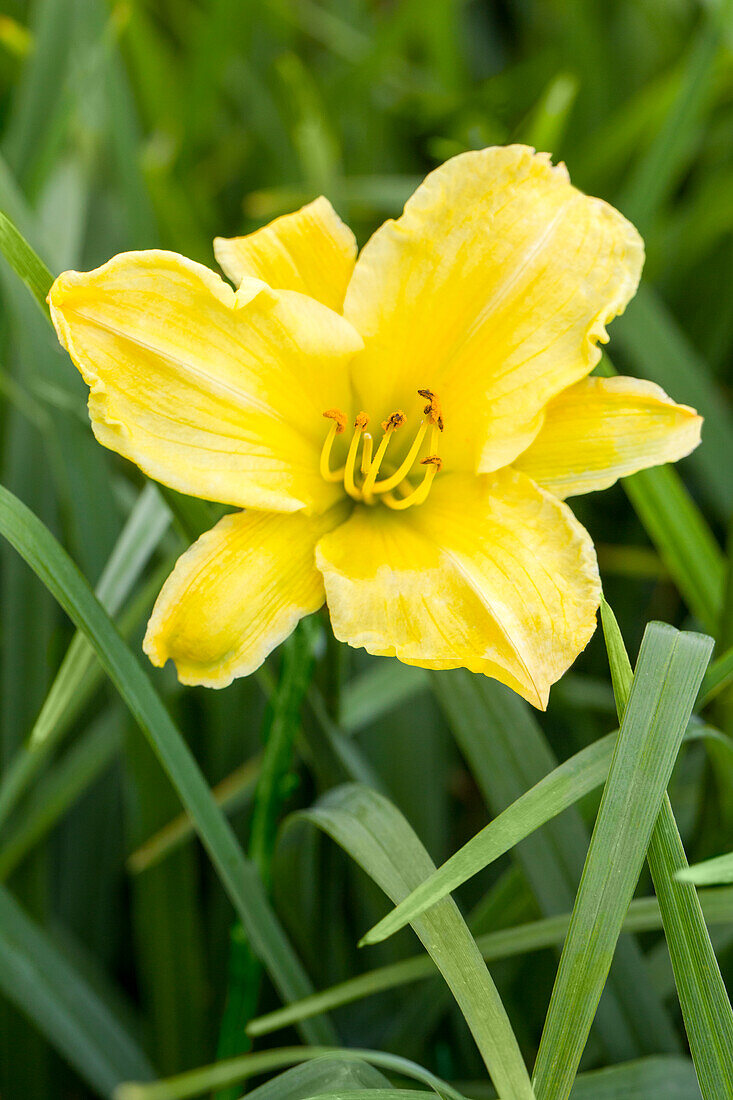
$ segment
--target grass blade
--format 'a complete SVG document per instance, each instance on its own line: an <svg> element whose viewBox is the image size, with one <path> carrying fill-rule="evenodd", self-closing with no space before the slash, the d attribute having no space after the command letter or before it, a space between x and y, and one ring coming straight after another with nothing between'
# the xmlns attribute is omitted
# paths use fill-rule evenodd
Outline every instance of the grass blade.
<svg viewBox="0 0 733 1100"><path fill-rule="evenodd" d="M0 250L14 272L26 285L44 314L50 319L50 313L46 298L53 281L53 276L10 219L0 211Z"/></svg>
<svg viewBox="0 0 733 1100"><path fill-rule="evenodd" d="M121 744L119 713L108 711L83 734L36 788L15 825L3 838L0 848L0 881L5 881L18 865L51 830L82 794L110 765L119 752Z"/></svg>
<svg viewBox="0 0 733 1100"><path fill-rule="evenodd" d="M48 1039L94 1089L108 1097L118 1083L133 1075L147 1079L153 1076L152 1070L139 1047L111 1015L105 1005L28 916L4 887L0 887L0 987L7 998L26 1013Z"/></svg>
<svg viewBox="0 0 733 1100"><path fill-rule="evenodd" d="M358 1060L326 1055L288 1070L248 1093L248 1100L306 1100L327 1090L371 1090L382 1089L389 1086L389 1080L369 1063Z"/></svg>
<svg viewBox="0 0 733 1100"><path fill-rule="evenodd" d="M253 1037L271 1033L304 1018L410 983L430 978L435 974L434 962L423 954L369 971L253 1020L246 1029ZM569 927L570 912L476 936L476 943L484 959L489 962L544 949L562 943ZM655 897L632 900L622 926L624 932L635 933L660 930L662 926L662 917ZM706 920L710 923L728 924L733 918L733 890L719 889L701 892L700 900Z"/></svg>
<svg viewBox="0 0 733 1100"><path fill-rule="evenodd" d="M679 875L687 866L686 856L669 800L666 796L653 833L648 853L649 864L662 915L680 1002L691 1051L704 1100L715 1100L722 1096L733 1096L733 1014L694 885L679 880Z"/></svg>
<svg viewBox="0 0 733 1100"><path fill-rule="evenodd" d="M677 91L677 95L657 135L632 173L618 198L619 207L643 232L647 230L663 201L674 186L690 156L700 124L700 120L715 73L715 62L721 43L722 18L712 9L692 47Z"/></svg>
<svg viewBox="0 0 733 1100"><path fill-rule="evenodd" d="M135 849L127 859L127 868L132 875L138 874L157 864L195 835L195 828L188 815L184 813L175 817ZM257 782L261 760L260 754L248 760L213 788L212 793L217 803L228 814L240 811L250 803Z"/></svg>
<svg viewBox="0 0 733 1100"><path fill-rule="evenodd" d="M272 862L278 828L288 793L288 778L291 774L295 739L299 728L301 708L314 671L314 643L318 634L313 618L300 622L283 645L279 680L266 714L263 733L264 744L249 825L249 857L269 891L272 881ZM241 924L237 923L231 931L228 990L220 1027L217 1054L221 1059L246 1052L251 1046L245 1026L256 1013L261 983L261 965L244 934ZM216 1100L237 1100L236 1090L222 1090L216 1094Z"/></svg>
<svg viewBox="0 0 733 1100"><path fill-rule="evenodd" d="M414 923L414 929L453 992L499 1093L519 1099L533 1097L530 1081L514 1035L497 991L472 936L452 899L446 899ZM398 900L434 869L431 859L405 819L389 800L367 788L352 784L331 790L311 809L297 816L315 824L333 838L393 900Z"/></svg>
<svg viewBox="0 0 733 1100"><path fill-rule="evenodd" d="M571 1100L648 1100L662 1097L666 1100L699 1100L699 1090L693 1065L687 1058L664 1056L655 1056L579 1075L571 1092Z"/></svg>
<svg viewBox="0 0 733 1100"><path fill-rule="evenodd" d="M690 883L700 886L733 882L733 851L678 870L675 876L679 882Z"/></svg>
<svg viewBox="0 0 733 1100"><path fill-rule="evenodd" d="M96 661L94 650L83 633L79 632L73 638L34 724L28 742L19 749L0 778L0 828L31 781L68 728L70 717L77 712L93 689L95 681L94 668ZM153 485L149 484L140 495L116 544L97 586L97 596L109 614L114 615L126 600L169 525L169 515Z"/></svg>
<svg viewBox="0 0 733 1100"><path fill-rule="evenodd" d="M493 814L500 813L556 767L556 758L530 708L509 689L484 677L460 671L432 675L433 688L450 723L454 735ZM637 944L625 938L619 945L606 990L597 1015L596 1028L612 1061L627 1060L644 1053L673 1052L679 1048L672 1022L650 985L637 979L645 966ZM513 854L521 866L543 913L549 916L572 908L590 837L578 811L573 808L561 818L554 814L545 829L523 842Z"/></svg>
<svg viewBox="0 0 733 1100"><path fill-rule="evenodd" d="M618 734L611 733L579 752L557 767L495 818L361 938L363 944L375 944L392 935L491 863L509 851L547 821L556 816L606 780Z"/></svg>
<svg viewBox="0 0 733 1100"><path fill-rule="evenodd" d="M310 1098L310 1100L425 1100L425 1091L393 1088L383 1088L381 1089L364 1089L342 1090L317 1093Z"/></svg>
<svg viewBox="0 0 733 1100"><path fill-rule="evenodd" d="M729 685L733 682L733 647L729 649L710 664L703 681L701 688L699 706L705 706Z"/></svg>
<svg viewBox="0 0 733 1100"><path fill-rule="evenodd" d="M192 819L256 951L282 996L289 1001L311 993L312 986L269 903L256 869L245 859L232 830L215 800L192 754L149 681L72 561L46 528L17 498L0 486L0 529L94 646L99 659L157 755ZM332 1034L326 1021L314 1021L303 1034L310 1039Z"/></svg>
<svg viewBox="0 0 733 1100"><path fill-rule="evenodd" d="M679 879L687 867L687 860L669 799L665 794L649 845L648 860L662 915L680 1002L694 1062L704 1100L715 1100L722 1095L733 1095L733 1014L694 885ZM629 698L633 680L630 663L616 619L607 603L603 600L601 613L619 714L623 714Z"/></svg>
<svg viewBox="0 0 733 1100"><path fill-rule="evenodd" d="M670 465L641 471L624 479L622 485L647 533L659 552L690 610L711 633L717 633L725 579L725 568L723 555L708 527L676 471Z"/></svg>
<svg viewBox="0 0 733 1100"><path fill-rule="evenodd" d="M361 938L364 945L378 943L397 932L417 916L510 850L537 829L604 783L607 777L618 736L617 732L612 732L583 749L559 765L488 824ZM733 754L733 742L718 731L705 726L691 725L686 732L685 739L710 738L723 745Z"/></svg>
<svg viewBox="0 0 733 1100"><path fill-rule="evenodd" d="M415 697L419 693L428 689L430 685L429 672L418 667L405 665L390 659L383 661L373 661L367 670L348 682L344 688L342 704L343 708L342 723L345 732L353 733L375 722L384 714Z"/></svg>
<svg viewBox="0 0 733 1100"><path fill-rule="evenodd" d="M160 1081L149 1084L130 1082L119 1086L115 1092L115 1100L183 1100L242 1082L250 1078L284 1066L304 1063L313 1059L321 1060L325 1056L378 1066L392 1073L419 1081L449 1100L465 1100L461 1093L446 1082L414 1062L399 1056L368 1049L299 1046L281 1048L242 1055Z"/></svg>
<svg viewBox="0 0 733 1100"><path fill-rule="evenodd" d="M625 913L631 900L677 753L712 649L712 640L702 635L683 634L661 623L647 626L639 657L638 667L592 837L539 1048L534 1077L538 1100L568 1100L606 978Z"/></svg>

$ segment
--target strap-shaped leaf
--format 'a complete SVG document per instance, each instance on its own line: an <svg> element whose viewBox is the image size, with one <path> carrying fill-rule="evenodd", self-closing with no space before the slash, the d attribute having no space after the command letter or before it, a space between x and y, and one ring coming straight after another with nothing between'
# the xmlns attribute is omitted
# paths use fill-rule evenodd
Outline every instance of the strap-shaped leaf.
<svg viewBox="0 0 733 1100"><path fill-rule="evenodd" d="M677 871L676 877L679 882L692 883L699 886L729 883L733 882L733 852L728 852Z"/></svg>
<svg viewBox="0 0 733 1100"><path fill-rule="evenodd" d="M561 959L540 1044L534 1078L538 1100L568 1100L609 969L621 927L639 877L653 829L712 648L713 640L703 635L681 633L664 624L652 623L646 629L634 681L604 791Z"/></svg>
<svg viewBox="0 0 733 1100"><path fill-rule="evenodd" d="M387 990L435 976L435 965L426 955L418 955L371 970L313 994L309 997L252 1020L246 1030L252 1037L268 1034L306 1018ZM525 954L563 943L569 926L570 914L566 913L476 936L476 943L486 962ZM663 926L657 898L647 897L632 901L623 924L623 931L633 933L659 930ZM733 888L702 891L699 896L706 922L729 926L733 920Z"/></svg>
<svg viewBox="0 0 733 1100"><path fill-rule="evenodd" d="M519 1100L533 1097L532 1087L510 1023L493 982L469 929L452 899L446 899L412 924L414 929L453 992L485 1062L499 1095ZM354 783L331 790L311 808L297 816L315 824L333 838L393 900L398 900L433 869L434 865L423 845L401 813L388 799L368 788Z"/></svg>
<svg viewBox="0 0 733 1100"><path fill-rule="evenodd" d="M461 1093L443 1080L409 1059L400 1056L368 1049L297 1046L285 1047L246 1054L194 1069L167 1079L150 1083L130 1082L122 1085L115 1091L115 1100L183 1100L209 1093L213 1090L227 1087L282 1067L306 1063L312 1060L322 1061L326 1058L334 1058L344 1062L350 1059L356 1066L365 1063L382 1068L393 1074L422 1082L446 1100L466 1100Z"/></svg>
<svg viewBox="0 0 733 1100"><path fill-rule="evenodd" d="M251 943L285 1000L300 998L313 989L268 900L256 869L244 856L229 823L214 798L194 758L148 679L78 569L41 521L12 494L0 486L0 531L22 556L93 645L101 663L152 746L191 817L244 926ZM326 1020L317 1020L304 1025L305 1038L326 1039L334 1033Z"/></svg>
<svg viewBox="0 0 733 1100"><path fill-rule="evenodd" d="M53 276L7 215L0 211L0 251L17 275L26 285L45 315L50 317L46 297L53 281Z"/></svg>
<svg viewBox="0 0 733 1100"><path fill-rule="evenodd" d="M665 795L649 844L648 861L659 903L690 1047L704 1100L715 1100L719 1097L733 1095L733 1013L706 926L701 906L693 885L681 880L687 868L687 860L669 798ZM633 681L632 670L618 625L609 604L602 602L603 624L619 715L625 713Z"/></svg>
<svg viewBox="0 0 733 1100"><path fill-rule="evenodd" d="M362 944L373 944L387 938L504 854L544 824L606 781L618 735L614 731L586 747L556 767L480 831L370 930L362 937ZM685 739L710 738L733 756L733 741L715 729L695 723L686 730Z"/></svg>
<svg viewBox="0 0 733 1100"><path fill-rule="evenodd" d="M40 928L32 921L4 887L0 887L0 989L5 997L29 1015L50 1041L92 1087L103 1095L110 1095L115 1086L129 1076L153 1077L153 1072L143 1053L82 976L70 964Z"/></svg>

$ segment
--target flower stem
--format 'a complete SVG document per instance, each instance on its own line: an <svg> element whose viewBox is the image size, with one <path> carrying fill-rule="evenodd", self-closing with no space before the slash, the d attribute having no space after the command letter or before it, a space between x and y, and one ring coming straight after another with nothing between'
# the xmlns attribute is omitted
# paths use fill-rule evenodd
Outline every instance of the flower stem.
<svg viewBox="0 0 733 1100"><path fill-rule="evenodd" d="M291 771L294 739L299 728L301 706L312 679L314 666L313 643L317 626L305 619L282 646L282 661L279 681L265 717L262 764L255 792L250 827L249 854L267 888L270 884L272 860L278 824L285 804L293 788L294 777ZM256 1014L262 975L261 965L254 955L241 924L237 922L231 931L228 993L219 1035L218 1058L224 1058L247 1052L252 1044L245 1032L246 1025ZM236 1100L241 1091L235 1087L218 1091L216 1100Z"/></svg>

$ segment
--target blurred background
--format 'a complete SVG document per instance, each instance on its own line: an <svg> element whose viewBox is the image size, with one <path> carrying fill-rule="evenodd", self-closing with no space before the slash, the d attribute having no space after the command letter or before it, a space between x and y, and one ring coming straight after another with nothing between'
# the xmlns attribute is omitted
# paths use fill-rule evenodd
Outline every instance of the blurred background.
<svg viewBox="0 0 733 1100"><path fill-rule="evenodd" d="M704 628L730 647L733 618L724 600L726 527L733 503L733 464L728 401L733 343L733 25L729 6L710 0L146 0L0 0L0 203L52 270L92 268L121 250L164 246L214 267L212 237L242 234L325 193L363 243L382 220L394 216L430 167L466 149L520 140L565 161L577 187L611 201L638 226L647 243L645 283L624 317L611 324L610 361L617 370L651 379L705 414L704 445L678 467L673 510L692 508L691 526L710 550L692 581L654 516L653 485L642 479L572 503L598 545L604 585L633 653L649 618ZM110 1085L78 1038L68 1036L27 965L64 985L71 966L145 1054L121 1063L120 1075L171 1074L237 1050L221 1033L236 954L229 946L234 914L198 843L177 817L181 808L150 749L94 663L76 664L43 713L42 751L24 749L73 635L67 619L11 548L0 545L0 880L0 1093L5 1099L104 1096ZM366 777L399 805L439 863L534 780L519 776L494 785L445 718L423 673L340 648L324 636L315 644L318 664L284 810L295 809L343 778ZM31 297L3 263L0 272L0 479L52 528L92 584L97 585L143 483L137 471L95 444L87 425L84 388ZM279 914L318 989L416 950L410 932L362 953L355 941L386 909L381 893L329 841L301 827L285 830L272 870L272 893ZM265 671L222 692L182 689L169 671L148 670L221 797L244 844L268 695L279 666L276 654ZM481 1081L483 1068L461 1018L434 983L361 1000L333 1015L341 1042L412 1056L448 1079ZM733 845L733 789L730 763L697 745L686 750L674 776L674 805L690 856L704 859ZM597 637L553 694L548 714L536 718L543 742L561 760L615 726L602 641ZM147 613L166 571L192 535L151 507L134 542L119 552L127 574L109 603L137 654ZM574 884L556 894L528 848L476 879L460 896L468 908L488 897L484 930L571 907ZM558 956L547 950L495 963L492 968L526 1056L535 1051ZM670 1018L680 1024L658 935L639 939ZM613 1060L605 1036L596 1034L587 1065ZM733 709L723 694L716 702L716 723L730 731ZM717 931L723 969L731 975L731 935ZM257 1012L277 1006L275 994L263 980ZM596 804L590 797L577 822L586 832ZM656 1050L653 1037L638 1034L637 1054ZM258 1045L297 1041L288 1030Z"/></svg>

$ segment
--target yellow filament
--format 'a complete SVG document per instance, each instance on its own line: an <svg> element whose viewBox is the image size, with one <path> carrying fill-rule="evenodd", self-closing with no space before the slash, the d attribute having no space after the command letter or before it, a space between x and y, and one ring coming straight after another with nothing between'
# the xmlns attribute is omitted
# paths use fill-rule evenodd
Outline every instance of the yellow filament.
<svg viewBox="0 0 733 1100"><path fill-rule="evenodd" d="M363 438L363 443L361 463L360 467L362 475L367 475L372 459L373 440L370 433L364 431Z"/></svg>
<svg viewBox="0 0 733 1100"><path fill-rule="evenodd" d="M320 473L325 480L332 482L343 480L345 490L350 497L370 505L375 503L375 494L379 494L388 507L400 510L423 502L427 497L436 473L442 464L436 449L443 426L435 396L431 391L419 391L430 403L425 410L425 416L405 457L394 472L380 481L377 480L392 434L405 423L405 414L399 409L382 422L383 435L374 455L372 434L365 431L370 419L365 412L358 412L354 422L354 432L350 441L345 464L337 470L331 470L330 464L335 436L343 432L346 424L346 415L338 409L327 409L323 415L332 421L320 455ZM409 476L425 440L429 424L431 426L429 456L421 461L426 468L421 484L413 489ZM363 480L360 487L356 484L357 462ZM362 448L360 462L358 458L360 443Z"/></svg>
<svg viewBox="0 0 733 1100"><path fill-rule="evenodd" d="M437 464L430 463L426 467L423 482L407 496L397 500L392 493L385 494L383 498L385 504L393 510L402 510L423 503L427 498L433 481L439 469Z"/></svg>
<svg viewBox="0 0 733 1100"><path fill-rule="evenodd" d="M395 429L392 426L385 431L365 479L362 486L362 494L364 499L367 504L372 503L373 499L373 487L382 462L391 438Z"/></svg>
<svg viewBox="0 0 733 1100"><path fill-rule="evenodd" d="M415 462L427 430L427 422L423 421L405 458L397 470L387 478L374 483L373 493L385 493L395 488L406 478Z"/></svg>
<svg viewBox="0 0 733 1100"><path fill-rule="evenodd" d="M356 460L359 444L365 426L357 420L355 426L355 430L351 440L343 473L344 480L344 484L346 491L353 499L357 500L361 499L362 494L356 486L354 480Z"/></svg>
<svg viewBox="0 0 733 1100"><path fill-rule="evenodd" d="M339 423L335 419L332 423L323 446L320 457L320 472L322 477L326 480L332 482L339 482L344 476L344 467L333 471L330 468L330 460L333 443L336 435L340 430Z"/></svg>

